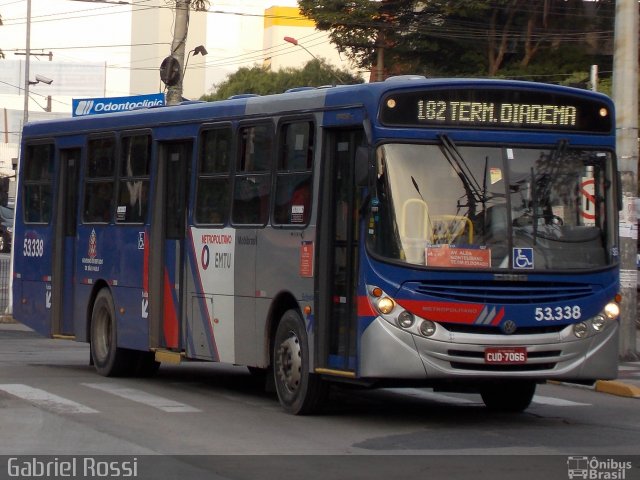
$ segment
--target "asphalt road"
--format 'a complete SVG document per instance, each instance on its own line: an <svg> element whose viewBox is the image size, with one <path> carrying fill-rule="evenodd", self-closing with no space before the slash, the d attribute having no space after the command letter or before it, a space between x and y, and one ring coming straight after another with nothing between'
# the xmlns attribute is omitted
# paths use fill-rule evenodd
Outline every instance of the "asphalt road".
<svg viewBox="0 0 640 480"><path fill-rule="evenodd" d="M89 353L87 344L42 338L19 324L0 325L0 455L0 460L54 458L80 461L100 455L117 455L114 461L137 461L138 478L226 479L275 478L331 479L336 478L392 478L399 474L424 478L568 478L568 460L577 458L630 460L624 479L640 478L640 399L614 396L591 389L549 384L540 386L530 408L522 414L500 414L487 411L478 395L439 394L427 389L334 390L324 414L300 418L283 412L273 394L264 393L245 368L196 362L162 367L154 379L100 378L88 363ZM8 469L0 464L0 478L15 478ZM616 463L601 464L602 470Z"/></svg>

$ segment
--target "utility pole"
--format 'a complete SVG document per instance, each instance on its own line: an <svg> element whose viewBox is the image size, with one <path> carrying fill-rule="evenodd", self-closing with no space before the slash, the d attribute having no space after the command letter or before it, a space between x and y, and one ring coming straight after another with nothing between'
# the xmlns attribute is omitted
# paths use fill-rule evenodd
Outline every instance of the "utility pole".
<svg viewBox="0 0 640 480"><path fill-rule="evenodd" d="M622 179L623 209L620 213L620 235L621 279L620 284L622 295L619 355L622 360L634 361L638 359L636 340L637 300L637 228L638 217L635 206L638 194L638 9L638 0L616 0L613 84L613 97L616 105L617 157Z"/></svg>
<svg viewBox="0 0 640 480"><path fill-rule="evenodd" d="M180 71L179 81L173 86L167 87L166 101L167 105L174 105L178 104L182 101L183 93L183 76L185 53L185 49L188 31L190 0L176 0L175 7L175 18L174 33L171 50L171 56L175 57L179 64L179 73Z"/></svg>
<svg viewBox="0 0 640 480"><path fill-rule="evenodd" d="M23 125L28 122L29 108L29 93L30 81L29 77L30 73L30 39L31 17L31 0L27 0L27 14L26 33L25 56L25 67L24 90L24 102Z"/></svg>

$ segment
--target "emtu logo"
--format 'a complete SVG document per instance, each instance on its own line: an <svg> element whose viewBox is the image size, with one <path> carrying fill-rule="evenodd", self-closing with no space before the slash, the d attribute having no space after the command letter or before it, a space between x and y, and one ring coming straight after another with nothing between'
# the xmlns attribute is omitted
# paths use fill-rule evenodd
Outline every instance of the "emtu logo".
<svg viewBox="0 0 640 480"><path fill-rule="evenodd" d="M94 101L92 100L82 100L80 101L79 101L77 106L75 110L75 116L82 116L90 114L91 111L94 105Z"/></svg>

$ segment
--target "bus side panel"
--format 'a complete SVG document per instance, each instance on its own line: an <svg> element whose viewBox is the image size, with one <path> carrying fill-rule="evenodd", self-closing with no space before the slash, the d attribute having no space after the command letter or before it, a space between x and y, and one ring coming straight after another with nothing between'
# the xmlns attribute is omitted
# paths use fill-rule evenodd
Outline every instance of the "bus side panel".
<svg viewBox="0 0 640 480"><path fill-rule="evenodd" d="M51 336L52 332L51 319L51 284L47 282L37 281L22 281L22 296L23 302L19 308L19 313L15 318L43 336Z"/></svg>
<svg viewBox="0 0 640 480"><path fill-rule="evenodd" d="M145 233L143 225L135 227L99 225L81 225L78 229L78 243L76 267L76 299L74 309L76 335L78 339L88 339L88 327L91 316L91 307L90 302L94 291L99 283L107 284L113 297L118 323L118 346L143 350L148 349L148 312L146 299L143 293Z"/></svg>
<svg viewBox="0 0 640 480"><path fill-rule="evenodd" d="M51 226L25 226L16 221L16 227L14 243L14 283L13 314L15 319L33 329L43 336L50 336L52 332L52 317L51 306L53 300L51 286L52 259L49 252L53 252ZM18 209L15 215L22 215L22 210ZM20 288L16 288L17 284L21 284Z"/></svg>
<svg viewBox="0 0 640 480"><path fill-rule="evenodd" d="M261 365L269 359L268 345L265 340L269 334L268 313L276 296L290 294L297 301L307 326L311 362L314 358L314 335L313 314L315 310L313 301L314 297L314 265L315 227L309 227L303 230L297 229L279 229L271 228L261 231L258 236L256 278L256 291L269 301L257 301L256 324L257 340L255 346ZM306 318L302 312L302 306L310 305L312 314ZM273 318L273 322L278 322L280 318Z"/></svg>
<svg viewBox="0 0 640 480"><path fill-rule="evenodd" d="M239 316L236 310L234 272L236 258L236 230L232 228L208 229L192 227L189 232L187 271L187 279L191 282L187 286L188 303L187 308L188 315L184 326L185 346L189 357L232 363L238 363L235 353L235 323Z"/></svg>
<svg viewBox="0 0 640 480"><path fill-rule="evenodd" d="M257 246L259 242L259 234L264 230L246 229L237 229L236 236L234 262L234 273L235 281L234 290L235 296L234 349L237 363L252 365L256 365L256 309L257 297L265 297L264 292L260 292L256 285L256 278Z"/></svg>

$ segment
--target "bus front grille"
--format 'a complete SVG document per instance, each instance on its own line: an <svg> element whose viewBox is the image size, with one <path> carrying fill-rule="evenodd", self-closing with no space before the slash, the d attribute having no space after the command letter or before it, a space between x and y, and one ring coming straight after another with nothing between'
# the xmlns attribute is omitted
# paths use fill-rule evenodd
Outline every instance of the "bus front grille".
<svg viewBox="0 0 640 480"><path fill-rule="evenodd" d="M443 323L441 325L450 332L457 333L492 335L505 335L503 331L497 326L489 326L470 324ZM526 327L519 327L516 333L519 335L530 335L556 333L562 331L567 325L561 325L540 326Z"/></svg>
<svg viewBox="0 0 640 480"><path fill-rule="evenodd" d="M491 282L471 280L467 281L448 281L444 282L430 281L416 281L408 282L403 285L403 290L411 292L415 295L426 296L447 301L490 304L541 304L559 302L574 301L592 296L595 292L592 286L578 283L544 282L529 281L525 282Z"/></svg>

